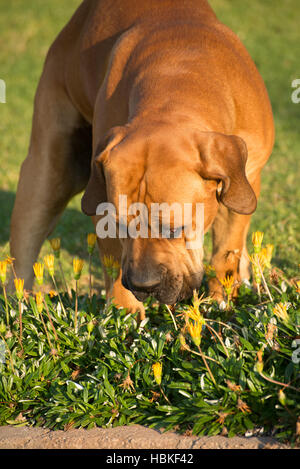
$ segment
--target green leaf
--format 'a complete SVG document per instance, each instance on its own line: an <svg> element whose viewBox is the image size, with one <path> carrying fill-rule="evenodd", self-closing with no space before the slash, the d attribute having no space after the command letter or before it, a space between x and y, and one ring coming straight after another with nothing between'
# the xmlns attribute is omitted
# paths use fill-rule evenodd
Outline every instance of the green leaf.
<svg viewBox="0 0 300 469"><path fill-rule="evenodd" d="M190 390L191 388L192 387L190 383L186 382L173 382L168 384L168 388L175 389L186 389Z"/></svg>
<svg viewBox="0 0 300 469"><path fill-rule="evenodd" d="M186 391L185 391L181 389L178 391L178 392L184 396L190 399L191 397L192 399L192 395Z"/></svg>
<svg viewBox="0 0 300 469"><path fill-rule="evenodd" d="M106 392L111 399L114 400L115 395L115 391L114 388L109 382L107 378L105 378L104 381L104 387Z"/></svg>

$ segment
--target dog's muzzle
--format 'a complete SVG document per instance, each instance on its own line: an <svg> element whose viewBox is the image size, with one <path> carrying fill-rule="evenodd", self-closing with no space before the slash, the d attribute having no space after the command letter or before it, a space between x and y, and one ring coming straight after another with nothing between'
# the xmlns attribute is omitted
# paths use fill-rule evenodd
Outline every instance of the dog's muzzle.
<svg viewBox="0 0 300 469"><path fill-rule="evenodd" d="M130 268L123 270L122 283L125 288L131 291L138 300L143 302L150 296L154 297L158 302L166 304L175 304L175 303L191 296L194 288L198 288L201 284L202 278L202 274L199 278L197 274L191 283L186 283L181 274L171 274L164 266L159 266L157 269L145 270L141 272Z"/></svg>

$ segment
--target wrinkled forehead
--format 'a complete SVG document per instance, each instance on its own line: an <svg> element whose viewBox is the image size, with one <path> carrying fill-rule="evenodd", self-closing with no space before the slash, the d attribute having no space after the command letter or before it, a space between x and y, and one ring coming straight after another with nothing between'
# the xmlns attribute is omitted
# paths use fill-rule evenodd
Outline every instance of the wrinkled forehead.
<svg viewBox="0 0 300 469"><path fill-rule="evenodd" d="M120 167L116 174L111 174L111 185L108 189L110 194L109 201L115 205L117 221L134 218L138 215L141 221L144 216L146 225L155 223L159 225L176 227L191 225L195 217L203 216L204 206L203 202L204 182L196 172L186 168L175 165L158 165L148 164L145 171L143 167L134 172L130 171L129 167L123 168Z"/></svg>
<svg viewBox="0 0 300 469"><path fill-rule="evenodd" d="M203 181L194 168L186 167L184 162L177 162L172 164L156 165L150 165L145 174L145 183L146 195L145 193L146 202L152 202L172 204L178 203L183 204L190 203L194 203L200 200L203 192Z"/></svg>
<svg viewBox="0 0 300 469"><path fill-rule="evenodd" d="M199 202L204 196L205 183L195 170L185 167L184 163L180 164L176 163L172 164L166 163L154 164L148 163L146 166L142 164L130 164L120 165L117 169L117 165L112 168L109 173L107 186L108 198L112 201L119 199L120 194L126 196L130 203L140 202L147 205L153 203L163 204L164 203L171 205L177 203L181 204Z"/></svg>

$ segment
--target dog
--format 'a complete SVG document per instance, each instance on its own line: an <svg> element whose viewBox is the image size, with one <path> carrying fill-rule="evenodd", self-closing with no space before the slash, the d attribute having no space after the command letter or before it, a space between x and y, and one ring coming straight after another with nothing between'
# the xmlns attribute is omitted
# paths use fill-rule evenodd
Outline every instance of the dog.
<svg viewBox="0 0 300 469"><path fill-rule="evenodd" d="M109 202L116 206L120 195L126 196L128 204L141 203L148 207L151 203L204 204L203 232L212 228L213 247L211 263L217 275L209 281L210 294L220 302L223 297L223 290L219 280L231 274L237 282L249 276L246 241L251 215L255 211L260 190L261 171L271 154L274 142L274 124L271 106L263 80L250 56L236 35L218 19L206 0L88 0L84 0L52 45L47 55L35 98L32 131L28 155L22 165L11 222L11 254L15 259L16 274L25 279L25 287L30 289L33 281L33 264L45 239L51 233L68 202L74 195L84 191L81 208L97 225L102 218L96 210L100 203ZM170 237L110 237L97 239L101 258L112 255L121 267L118 277L114 282L105 270L105 284L108 297L113 298L116 305L144 315L143 299L151 295L161 303L172 304L187 297L201 285L203 274L203 248L187 249L185 236L177 237L171 235L178 228L171 219ZM121 222L116 211L116 224Z"/></svg>

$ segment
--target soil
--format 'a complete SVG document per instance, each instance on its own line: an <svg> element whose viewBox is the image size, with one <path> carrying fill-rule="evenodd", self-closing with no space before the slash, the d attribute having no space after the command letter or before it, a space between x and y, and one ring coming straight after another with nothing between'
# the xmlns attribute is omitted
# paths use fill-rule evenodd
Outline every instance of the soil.
<svg viewBox="0 0 300 469"><path fill-rule="evenodd" d="M89 430L83 429L73 429L65 431L60 430L54 431L48 429L37 427L24 427L4 426L0 427L0 449L184 449L289 449L289 446L282 444L270 437L259 437L255 436L247 437L235 437L229 438L222 436L205 437L187 436L180 435L174 432L165 432L165 433L138 425L131 425L133 426L111 428L107 429L97 428Z"/></svg>

